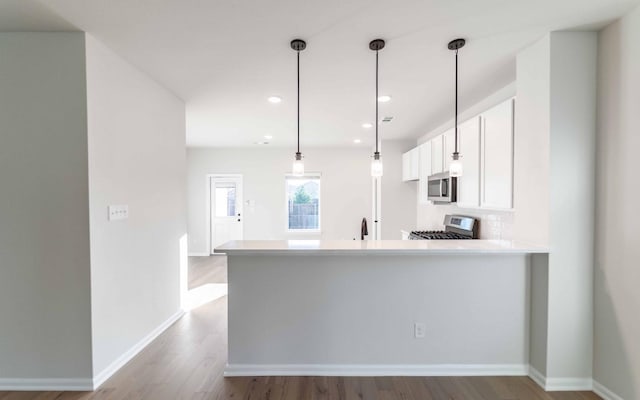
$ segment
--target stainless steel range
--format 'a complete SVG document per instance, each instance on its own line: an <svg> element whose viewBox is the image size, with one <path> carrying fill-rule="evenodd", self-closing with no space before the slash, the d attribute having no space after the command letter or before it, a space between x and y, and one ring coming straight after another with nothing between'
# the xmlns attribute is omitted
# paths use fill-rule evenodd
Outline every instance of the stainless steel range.
<svg viewBox="0 0 640 400"><path fill-rule="evenodd" d="M478 229L479 223L477 219L472 217L457 215L446 215L444 221L445 231L412 231L409 236L409 240L428 240L451 239L478 239Z"/></svg>

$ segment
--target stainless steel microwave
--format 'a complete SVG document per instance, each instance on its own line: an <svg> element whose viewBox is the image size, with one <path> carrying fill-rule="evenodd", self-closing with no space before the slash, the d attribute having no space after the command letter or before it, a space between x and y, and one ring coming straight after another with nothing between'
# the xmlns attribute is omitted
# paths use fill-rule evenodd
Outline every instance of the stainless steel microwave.
<svg viewBox="0 0 640 400"><path fill-rule="evenodd" d="M427 187L428 193L428 200L432 201L435 203L453 203L457 201L457 178L449 176L449 172L442 172L444 173L435 174L428 177L428 183Z"/></svg>

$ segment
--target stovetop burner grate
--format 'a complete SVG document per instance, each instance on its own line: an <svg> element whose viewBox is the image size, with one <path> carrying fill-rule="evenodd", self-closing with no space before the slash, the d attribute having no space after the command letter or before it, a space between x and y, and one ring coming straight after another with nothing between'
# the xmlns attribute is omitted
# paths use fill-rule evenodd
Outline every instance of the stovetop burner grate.
<svg viewBox="0 0 640 400"><path fill-rule="evenodd" d="M446 215L444 220L445 230L428 230L412 231L408 238L412 240L447 240L476 239L478 236L478 222L475 218L471 217L456 215Z"/></svg>
<svg viewBox="0 0 640 400"><path fill-rule="evenodd" d="M438 240L457 239L472 239L472 237L464 235L459 234L454 232L436 231L412 231L411 235L413 239Z"/></svg>

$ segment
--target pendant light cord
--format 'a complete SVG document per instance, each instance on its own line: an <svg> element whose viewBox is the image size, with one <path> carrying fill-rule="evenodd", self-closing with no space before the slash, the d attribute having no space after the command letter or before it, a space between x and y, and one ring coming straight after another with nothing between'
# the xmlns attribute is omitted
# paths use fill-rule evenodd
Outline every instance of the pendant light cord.
<svg viewBox="0 0 640 400"><path fill-rule="evenodd" d="M298 49L297 54L297 154L301 153L300 152L300 52Z"/></svg>
<svg viewBox="0 0 640 400"><path fill-rule="evenodd" d="M378 119L378 79L378 55L379 51L377 49L376 51L376 92L375 96L376 112L375 118L376 134L376 149L375 153L379 153L379 149L378 147L379 143L378 136L378 128L379 124Z"/></svg>
<svg viewBox="0 0 640 400"><path fill-rule="evenodd" d="M455 53L455 123L454 121L455 127L455 146L454 155L458 156L458 51L456 48Z"/></svg>

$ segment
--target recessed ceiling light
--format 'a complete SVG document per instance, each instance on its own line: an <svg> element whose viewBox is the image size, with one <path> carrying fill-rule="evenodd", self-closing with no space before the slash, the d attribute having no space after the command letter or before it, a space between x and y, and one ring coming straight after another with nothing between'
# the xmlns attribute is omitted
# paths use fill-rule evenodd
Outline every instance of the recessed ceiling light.
<svg viewBox="0 0 640 400"><path fill-rule="evenodd" d="M354 138L353 143L357 144L361 143L361 140L359 139L355 139Z"/></svg>
<svg viewBox="0 0 640 400"><path fill-rule="evenodd" d="M378 101L381 102L389 102L391 100L391 96L387 95L382 95L378 97Z"/></svg>
<svg viewBox="0 0 640 400"><path fill-rule="evenodd" d="M273 136L271 135L265 135L264 138L268 140L274 139L273 138Z"/></svg>
<svg viewBox="0 0 640 400"><path fill-rule="evenodd" d="M267 100L271 103L276 104L280 103L282 100L282 98L278 96L269 96Z"/></svg>
<svg viewBox="0 0 640 400"><path fill-rule="evenodd" d="M266 141L258 141L253 143L256 145L267 145L270 143Z"/></svg>
<svg viewBox="0 0 640 400"><path fill-rule="evenodd" d="M373 126L373 124L369 123L363 123L362 126L363 128L368 129L372 128Z"/></svg>

